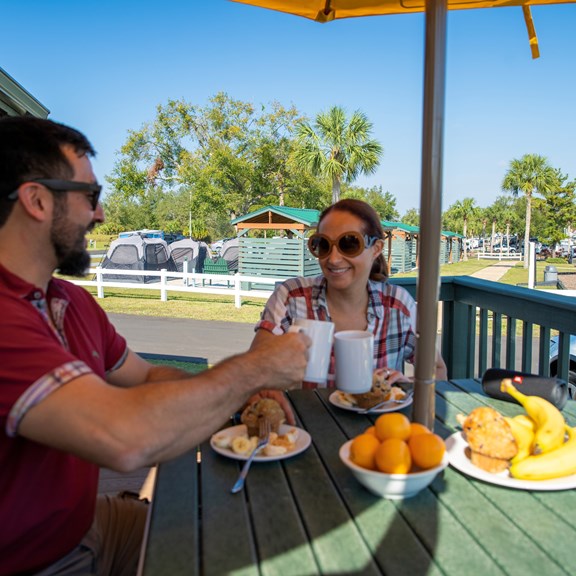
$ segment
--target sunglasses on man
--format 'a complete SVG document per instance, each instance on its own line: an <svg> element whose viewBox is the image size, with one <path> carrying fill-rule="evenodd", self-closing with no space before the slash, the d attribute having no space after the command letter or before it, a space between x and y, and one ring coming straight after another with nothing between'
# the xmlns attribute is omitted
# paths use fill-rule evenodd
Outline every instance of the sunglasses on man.
<svg viewBox="0 0 576 576"><path fill-rule="evenodd" d="M320 259L328 257L332 250L332 246L336 246L338 250L343 256L350 257L355 257L359 255L366 249L373 246L379 237L363 235L355 231L343 233L334 240L332 240L325 235L320 233L316 233L311 236L308 241L308 248L312 255Z"/></svg>
<svg viewBox="0 0 576 576"><path fill-rule="evenodd" d="M82 192L86 194L91 205L92 211L95 211L97 207L102 189L101 185L94 183L81 182L56 179L35 179L29 181L31 182L41 184L53 192L69 192L73 191L78 192ZM18 197L18 191L16 190L8 196L9 199L14 200Z"/></svg>

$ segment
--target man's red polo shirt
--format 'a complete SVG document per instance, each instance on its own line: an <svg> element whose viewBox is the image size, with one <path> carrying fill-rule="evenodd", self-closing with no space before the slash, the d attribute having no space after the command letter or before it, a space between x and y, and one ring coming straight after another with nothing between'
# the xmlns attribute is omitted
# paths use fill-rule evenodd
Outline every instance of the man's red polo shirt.
<svg viewBox="0 0 576 576"><path fill-rule="evenodd" d="M18 436L18 425L26 411L51 393L80 375L92 372L105 379L107 373L122 363L127 349L125 340L118 334L92 296L82 288L57 278L51 281L46 295L38 288L0 267L0 575L39 570L66 554L79 543L93 521L98 482L98 467L79 458ZM51 310L55 329L48 320L47 307Z"/></svg>

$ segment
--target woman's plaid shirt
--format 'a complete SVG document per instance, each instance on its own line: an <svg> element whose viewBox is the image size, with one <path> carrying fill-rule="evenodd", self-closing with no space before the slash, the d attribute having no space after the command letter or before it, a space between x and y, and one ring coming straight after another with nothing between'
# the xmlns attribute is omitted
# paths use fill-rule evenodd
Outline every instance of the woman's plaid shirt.
<svg viewBox="0 0 576 576"><path fill-rule="evenodd" d="M367 313L367 329L374 334L374 368L387 368L403 371L404 361L413 362L416 338L415 334L416 318L416 303L406 290L387 281L369 281L367 287L369 298ZM295 318L304 318L320 320L331 320L326 298L326 279L322 275L314 277L300 277L287 280L277 287L268 301L259 321L254 329L265 329L277 335L285 334ZM334 354L333 349L329 374L328 387L334 387Z"/></svg>

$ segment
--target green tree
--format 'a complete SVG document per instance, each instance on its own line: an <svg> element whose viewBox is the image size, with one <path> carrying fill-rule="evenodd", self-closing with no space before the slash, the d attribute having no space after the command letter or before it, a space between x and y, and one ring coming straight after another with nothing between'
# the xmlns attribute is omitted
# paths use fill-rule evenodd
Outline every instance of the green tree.
<svg viewBox="0 0 576 576"><path fill-rule="evenodd" d="M515 197L522 193L526 200L526 213L524 239L525 244L524 257L524 267L527 268L529 256L528 243L530 237L530 233L532 210L532 199L534 194L538 194L543 195L550 191L557 181L555 170L549 164L545 157L535 154L526 154L520 159L515 159L511 161L502 183L502 191L511 192Z"/></svg>
<svg viewBox="0 0 576 576"><path fill-rule="evenodd" d="M456 201L447 211L443 217L444 227L450 230L461 230L464 237L463 248L463 260L468 261L467 249L468 227L469 220L474 216L477 211L477 207L475 205L475 200L472 198L463 198L465 199Z"/></svg>
<svg viewBox="0 0 576 576"><path fill-rule="evenodd" d="M343 185L341 193L342 198L354 198L363 200L372 206L382 220L397 221L399 218L399 213L396 208L396 199L389 191L383 193L382 186L374 186L368 189L360 187Z"/></svg>
<svg viewBox="0 0 576 576"><path fill-rule="evenodd" d="M414 208L410 208L401 218L401 222L413 226L420 226L420 215L418 209Z"/></svg>
<svg viewBox="0 0 576 576"><path fill-rule="evenodd" d="M546 216L544 231L544 237L550 245L559 243L566 235L566 230L571 231L576 222L576 181L568 182L568 176L561 173L561 170L556 170L557 185L544 194L543 210Z"/></svg>
<svg viewBox="0 0 576 576"><path fill-rule="evenodd" d="M184 230L189 231L192 221L207 220L220 231L225 230L232 234L230 219L268 204L303 203L323 204L325 185L309 175L303 175L294 162L295 126L302 118L295 108L285 108L277 103L259 107L234 99L221 92L210 99L207 106L201 107L179 100L169 100L167 104L158 106L155 119L129 134L108 181L112 186L109 202L132 206L131 210L112 210L112 217L123 223L129 211L132 220L144 221L153 217L160 219L159 226L175 226L174 221ZM148 197L155 198L157 194L170 200L177 212L158 200L152 207Z"/></svg>
<svg viewBox="0 0 576 576"><path fill-rule="evenodd" d="M372 124L364 113L356 110L348 120L343 108L335 106L317 115L313 125L303 120L297 126L297 135L298 147L295 153L296 162L301 168L321 177L329 179L332 185L332 204L340 199L342 182L352 182L361 174L374 174L384 150L379 142L371 138Z"/></svg>

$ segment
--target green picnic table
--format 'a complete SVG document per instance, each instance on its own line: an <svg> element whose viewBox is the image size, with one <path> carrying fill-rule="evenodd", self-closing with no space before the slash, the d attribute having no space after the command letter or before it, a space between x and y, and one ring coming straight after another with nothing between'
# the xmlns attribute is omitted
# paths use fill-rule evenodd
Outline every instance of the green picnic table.
<svg viewBox="0 0 576 576"><path fill-rule="evenodd" d="M361 486L339 459L338 450L345 441L363 431L376 418L343 410L329 403L330 390L298 390L289 394L300 426L309 432L313 444L301 454L282 460L253 464L243 492L234 495L229 492L243 464L214 452L207 441L196 450L159 467L140 570L143 575L290 575L301 576L321 574L462 575L515 574L576 575L576 490L542 491L518 490L486 483L448 467L430 486L411 499L394 501L378 498ZM475 379L436 383L436 412L435 431L446 438L458 430L456 415L482 405L491 405L507 416L522 412L521 406L486 397ZM570 401L563 412L569 424L576 425L576 402Z"/></svg>

